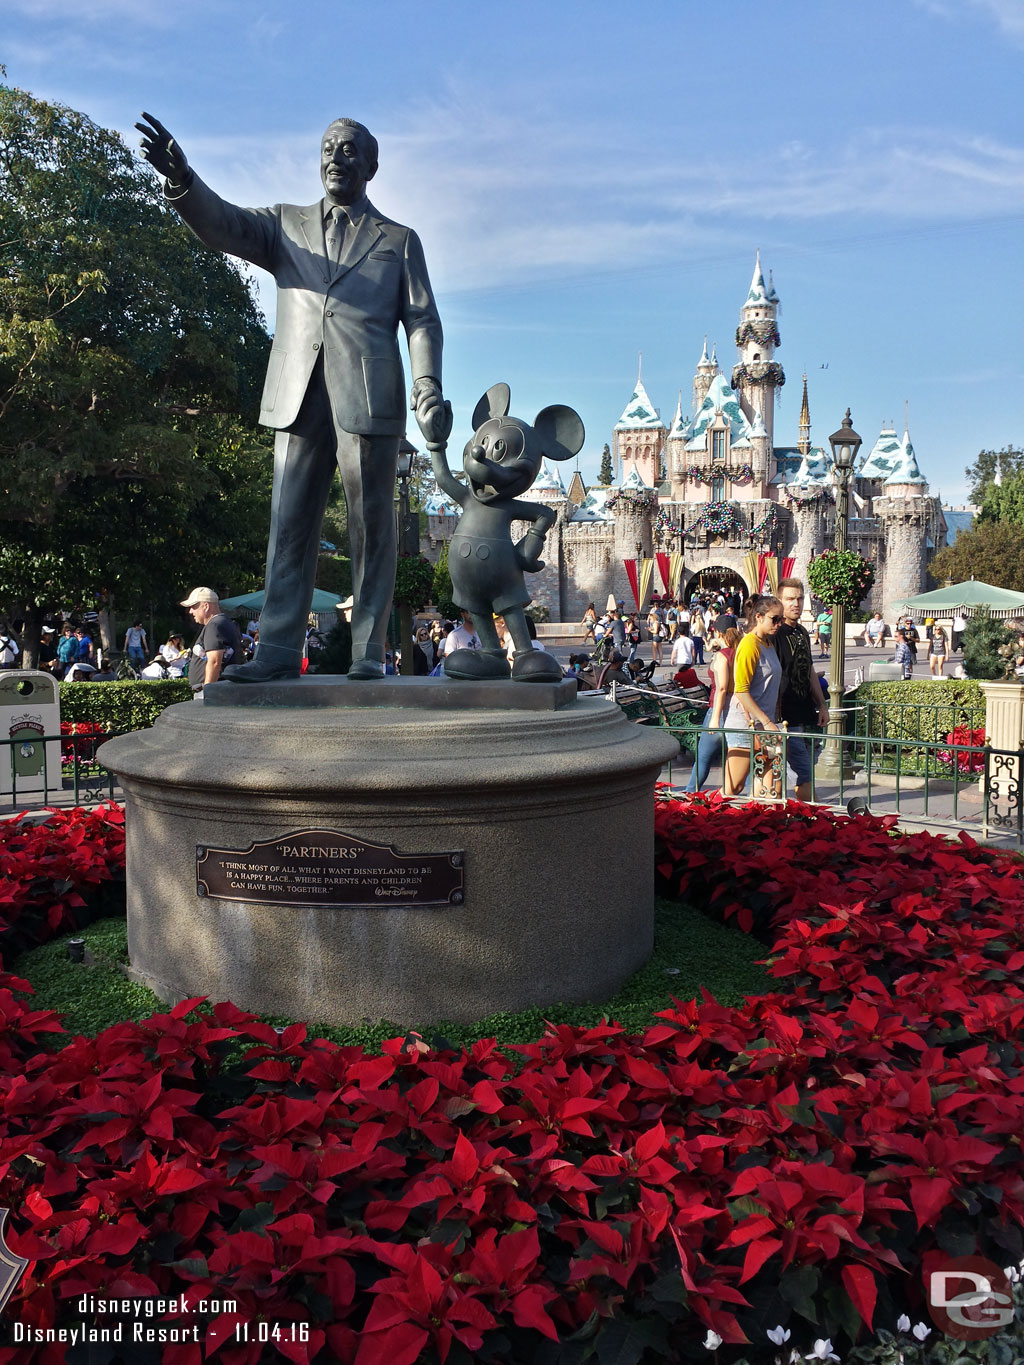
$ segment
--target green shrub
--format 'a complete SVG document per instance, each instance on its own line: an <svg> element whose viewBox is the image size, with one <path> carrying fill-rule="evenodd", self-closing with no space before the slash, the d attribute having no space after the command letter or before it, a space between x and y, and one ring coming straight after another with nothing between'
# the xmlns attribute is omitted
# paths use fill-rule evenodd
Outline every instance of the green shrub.
<svg viewBox="0 0 1024 1365"><path fill-rule="evenodd" d="M987 611L983 610L973 617L965 630L962 643L964 667L969 677L986 680L998 680L1012 674L1012 654L1000 652L1012 650L1017 638L1016 633L1001 622L992 618Z"/></svg>
<svg viewBox="0 0 1024 1365"><path fill-rule="evenodd" d="M534 621L535 624L549 623L551 619L550 609L546 606L534 604L527 608L525 614Z"/></svg>
<svg viewBox="0 0 1024 1365"><path fill-rule="evenodd" d="M407 606L417 613L431 600L435 575L435 567L421 555L400 554L397 561L394 594L394 604Z"/></svg>
<svg viewBox="0 0 1024 1365"><path fill-rule="evenodd" d="M167 706L190 699L193 694L186 678L165 680L89 683L73 682L60 684L61 720L68 722L91 722L101 725L110 732L123 733L151 727L157 717Z"/></svg>
<svg viewBox="0 0 1024 1365"><path fill-rule="evenodd" d="M351 629L348 621L342 618L331 629L324 638L324 648L310 653L310 671L317 674L343 674L347 673L352 661Z"/></svg>
<svg viewBox="0 0 1024 1365"><path fill-rule="evenodd" d="M454 619L458 613L453 598L453 587L448 566L448 542L442 544L440 552L434 571L432 590L432 599L442 619Z"/></svg>
<svg viewBox="0 0 1024 1365"><path fill-rule="evenodd" d="M863 683L845 699L858 708L855 712L855 734L879 738L942 741L959 725L984 726L985 700L981 689L974 680L947 679L943 681L894 680Z"/></svg>
<svg viewBox="0 0 1024 1365"><path fill-rule="evenodd" d="M315 583L317 588L337 594L339 601L348 597L352 591L351 562L346 556L327 553L322 553L318 556Z"/></svg>

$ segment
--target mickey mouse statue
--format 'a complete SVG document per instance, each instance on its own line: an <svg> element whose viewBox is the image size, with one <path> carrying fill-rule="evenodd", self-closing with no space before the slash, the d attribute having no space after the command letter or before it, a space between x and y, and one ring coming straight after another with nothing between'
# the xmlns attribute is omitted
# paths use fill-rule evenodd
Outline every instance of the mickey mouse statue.
<svg viewBox="0 0 1024 1365"><path fill-rule="evenodd" d="M550 654L533 648L524 609L531 602L523 572L537 572L545 566L540 558L546 533L555 520L554 510L542 504L515 500L534 483L544 457L558 461L571 459L584 445L584 425L576 412L563 404L547 407L538 414L532 426L509 415L510 388L501 382L491 387L478 403L473 415L474 434L464 449L463 462L467 484L452 476L445 453L452 423L450 405L437 400L421 417L438 486L463 509L448 551L454 601L472 616L483 645L482 651L460 649L447 656L444 667L448 677L463 679L507 679L511 673L494 624L494 614L503 615L515 645L511 679L526 682L561 681L562 669ZM516 545L511 540L511 524L518 519L533 523Z"/></svg>

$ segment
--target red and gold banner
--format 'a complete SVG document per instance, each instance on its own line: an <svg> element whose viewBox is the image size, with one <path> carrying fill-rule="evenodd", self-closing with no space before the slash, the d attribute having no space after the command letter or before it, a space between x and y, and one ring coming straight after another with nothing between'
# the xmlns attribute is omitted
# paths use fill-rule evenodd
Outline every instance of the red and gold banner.
<svg viewBox="0 0 1024 1365"><path fill-rule="evenodd" d="M672 593L670 555L666 552L658 551L655 556L657 563L660 577L663 585L666 592Z"/></svg>
<svg viewBox="0 0 1024 1365"><path fill-rule="evenodd" d="M640 608L640 599L638 589L638 584L637 563L635 559L625 559L623 563L636 605L638 611Z"/></svg>

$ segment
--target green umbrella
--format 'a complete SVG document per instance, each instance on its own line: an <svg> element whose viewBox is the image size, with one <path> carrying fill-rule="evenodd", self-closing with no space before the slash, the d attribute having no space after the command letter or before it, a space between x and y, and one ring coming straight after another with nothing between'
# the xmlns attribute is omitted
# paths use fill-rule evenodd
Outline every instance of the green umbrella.
<svg viewBox="0 0 1024 1365"><path fill-rule="evenodd" d="M262 611L265 601L265 590L261 590L220 600L220 606L228 610L236 609L257 612ZM311 606L313 612L319 614L335 610L340 600L338 594L319 589L314 589Z"/></svg>
<svg viewBox="0 0 1024 1365"><path fill-rule="evenodd" d="M993 614L1007 614L1024 612L1024 593L994 586L976 579L972 579L905 599L903 605L912 609L930 609L949 613L959 608L968 609L987 606Z"/></svg>

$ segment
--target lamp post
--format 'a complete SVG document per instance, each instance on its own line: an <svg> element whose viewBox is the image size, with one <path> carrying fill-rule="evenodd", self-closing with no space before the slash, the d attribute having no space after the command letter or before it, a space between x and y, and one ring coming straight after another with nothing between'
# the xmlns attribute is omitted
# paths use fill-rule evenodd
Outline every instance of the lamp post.
<svg viewBox="0 0 1024 1365"><path fill-rule="evenodd" d="M398 555L418 553L419 527L418 516L410 511L410 491L409 484L417 451L406 439L400 441L397 470L399 486L398 507ZM408 677L414 675L414 662L413 615L411 606L406 603L398 603L399 642L401 651L401 674Z"/></svg>
<svg viewBox="0 0 1024 1365"><path fill-rule="evenodd" d="M853 775L848 749L842 742L844 723L842 707L844 687L846 606L832 604L832 631L829 685L829 709L828 736L820 765L821 772L846 780ZM857 453L862 443L860 436L853 430L850 412L848 408L841 427L829 437L837 479L837 487L834 546L837 551L845 551L847 547L849 512L849 485Z"/></svg>

